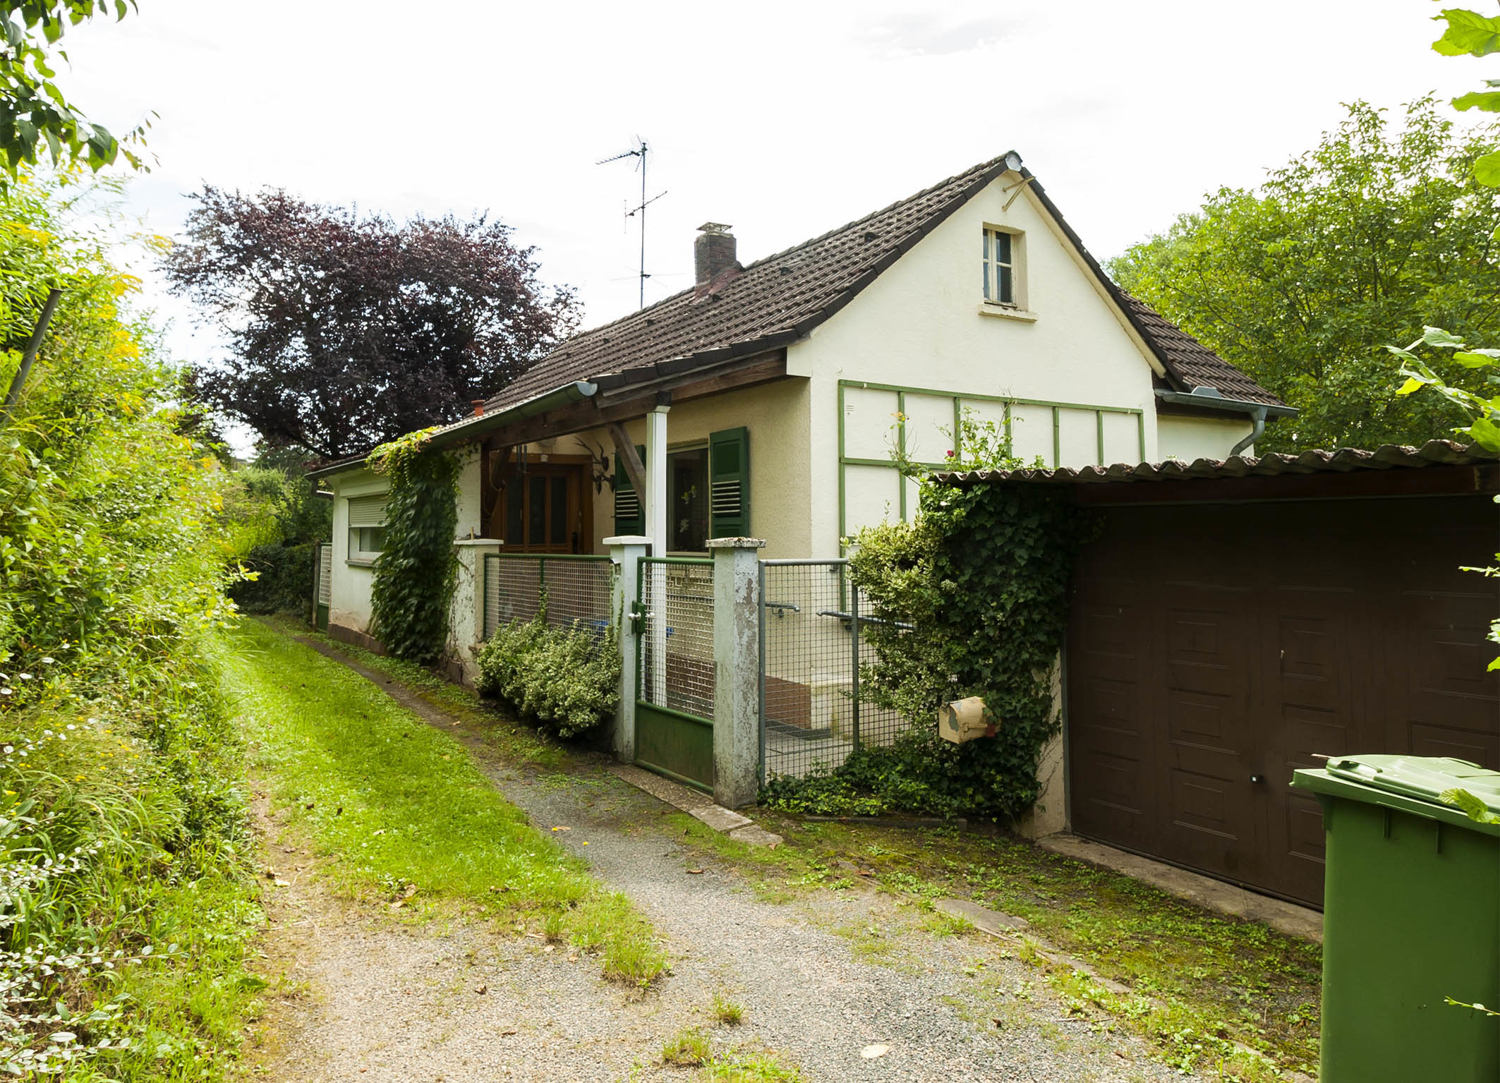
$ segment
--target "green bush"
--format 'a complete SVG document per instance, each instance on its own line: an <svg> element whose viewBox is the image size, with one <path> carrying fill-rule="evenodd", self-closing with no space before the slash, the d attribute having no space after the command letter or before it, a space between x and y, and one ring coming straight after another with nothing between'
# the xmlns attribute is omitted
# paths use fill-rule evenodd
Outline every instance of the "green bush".
<svg viewBox="0 0 1500 1083"><path fill-rule="evenodd" d="M190 436L178 374L154 355L154 333L122 308L136 281L113 267L95 226L68 216L98 214L86 191L47 189L24 180L0 197L0 388L8 386L48 285L61 284L64 296L14 413L0 422L0 1026L0 1071L28 1078L59 1071L74 1079L220 1078L225 1074L258 982L245 972L245 945L260 919L245 866L251 847L243 809L239 744L219 688L218 635L233 613L224 596L228 534L220 513L227 475L209 449Z"/></svg>
<svg viewBox="0 0 1500 1083"><path fill-rule="evenodd" d="M612 625L601 634L581 622L565 628L547 625L544 611L529 622L512 621L499 629L477 654L480 693L501 699L522 718L567 739L596 729L614 714L619 702L620 657L616 632Z"/></svg>
<svg viewBox="0 0 1500 1083"><path fill-rule="evenodd" d="M245 577L229 587L229 596L242 611L250 613L295 613L306 616L310 609L316 558L316 543L288 544L280 541L252 548L241 563L245 571L253 574L254 578Z"/></svg>

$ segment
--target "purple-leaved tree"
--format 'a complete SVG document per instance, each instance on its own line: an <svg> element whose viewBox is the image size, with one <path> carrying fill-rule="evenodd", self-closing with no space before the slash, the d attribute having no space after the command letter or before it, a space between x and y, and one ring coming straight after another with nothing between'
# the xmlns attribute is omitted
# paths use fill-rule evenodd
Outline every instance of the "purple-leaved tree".
<svg viewBox="0 0 1500 1083"><path fill-rule="evenodd" d="M270 447L299 447L324 460L354 455L410 431L453 420L468 410L471 400L490 396L541 357L577 323L577 308L571 289L542 287L532 249L515 246L509 227L481 216L468 220L415 218L400 226L388 218L308 203L277 189L250 195L204 186L187 221L187 237L165 259L172 290L199 303L229 341L228 355L194 366L190 381L196 394L210 409L251 426Z"/></svg>

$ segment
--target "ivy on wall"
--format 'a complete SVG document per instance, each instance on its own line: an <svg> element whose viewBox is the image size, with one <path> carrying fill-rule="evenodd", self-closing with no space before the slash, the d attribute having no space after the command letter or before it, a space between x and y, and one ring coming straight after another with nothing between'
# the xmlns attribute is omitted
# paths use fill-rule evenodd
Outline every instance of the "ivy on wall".
<svg viewBox="0 0 1500 1083"><path fill-rule="evenodd" d="M977 484L967 488L942 484L926 473L919 476L921 515L914 521L866 528L854 540L849 573L872 607L861 615L877 619L862 626L861 696L877 705L896 709L914 725L891 745L861 749L832 771L809 779L775 779L768 785L765 799L787 810L833 814L871 814L893 809L999 820L1013 819L1037 801L1039 753L1060 725L1051 695L1053 671L1066 629L1071 566L1083 530L1077 511L1047 486ZM938 737L935 720L941 703L979 695L1002 722L996 737L955 745ZM1017 466L1002 432L965 418L958 452L949 454L959 469Z"/></svg>
<svg viewBox="0 0 1500 1083"><path fill-rule="evenodd" d="M386 505L385 544L375 566L372 599L375 633L393 655L426 665L441 658L447 635L450 603L456 583L457 561L455 550L459 465L453 456L429 444L433 428L412 433L375 448L366 461L373 471L389 475L391 486Z"/></svg>

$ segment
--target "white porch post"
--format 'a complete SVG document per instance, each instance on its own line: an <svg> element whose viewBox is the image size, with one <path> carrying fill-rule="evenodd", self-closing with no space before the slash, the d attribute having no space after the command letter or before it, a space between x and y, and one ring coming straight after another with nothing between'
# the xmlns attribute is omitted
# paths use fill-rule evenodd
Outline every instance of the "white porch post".
<svg viewBox="0 0 1500 1083"><path fill-rule="evenodd" d="M714 722L713 726L714 798L718 804L731 809L754 803L759 789L759 632L760 608L758 550L766 544L762 539L737 537L708 540L707 544L713 557L714 637Z"/></svg>
<svg viewBox="0 0 1500 1083"><path fill-rule="evenodd" d="M667 555L667 523L669 496L667 485L667 413L671 407L657 404L646 416L647 482L644 510L646 533L651 541L651 556L662 557ZM648 581L650 589L647 607L651 615L648 626L651 642L651 657L657 661L651 672L652 691L651 702L661 705L666 704L665 667L667 629L665 617L665 575L652 574Z"/></svg>
<svg viewBox="0 0 1500 1083"><path fill-rule="evenodd" d="M640 558L647 554L650 539L644 536L615 536L604 539L612 561L618 570L615 576L611 604L611 619L617 622L617 637L621 661L621 673L618 692L619 696L612 746L618 762L633 763L635 755L636 682L640 641L632 626L631 610L638 597Z"/></svg>

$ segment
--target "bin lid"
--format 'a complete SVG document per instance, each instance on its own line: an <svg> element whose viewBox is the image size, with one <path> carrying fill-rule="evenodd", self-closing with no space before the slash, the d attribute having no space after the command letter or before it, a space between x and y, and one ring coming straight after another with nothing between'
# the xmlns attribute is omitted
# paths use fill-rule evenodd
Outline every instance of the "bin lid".
<svg viewBox="0 0 1500 1083"><path fill-rule="evenodd" d="M1500 813L1500 773L1456 758L1368 754L1331 758L1326 765L1327 775L1444 806L1441 793L1455 788L1469 791L1492 811Z"/></svg>

